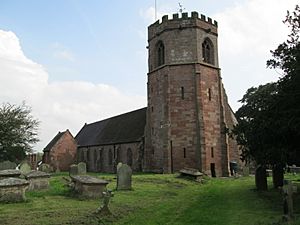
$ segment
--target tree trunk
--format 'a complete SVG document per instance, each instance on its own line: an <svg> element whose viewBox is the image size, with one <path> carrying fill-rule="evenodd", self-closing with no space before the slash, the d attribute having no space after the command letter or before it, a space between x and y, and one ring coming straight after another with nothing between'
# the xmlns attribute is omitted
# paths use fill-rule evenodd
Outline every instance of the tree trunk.
<svg viewBox="0 0 300 225"><path fill-rule="evenodd" d="M274 165L273 166L272 174L273 180L273 184L274 188L282 187L283 186L284 174L283 166L280 164L276 164Z"/></svg>
<svg viewBox="0 0 300 225"><path fill-rule="evenodd" d="M255 175L255 182L257 190L263 191L268 189L267 182L266 168L263 166L259 166L256 168Z"/></svg>

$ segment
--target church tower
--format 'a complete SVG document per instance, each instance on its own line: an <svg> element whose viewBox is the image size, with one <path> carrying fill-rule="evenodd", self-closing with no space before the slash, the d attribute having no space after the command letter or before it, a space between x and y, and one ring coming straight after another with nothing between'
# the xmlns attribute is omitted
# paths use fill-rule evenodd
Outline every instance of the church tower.
<svg viewBox="0 0 300 225"><path fill-rule="evenodd" d="M198 169L212 176L229 176L229 161L239 161L238 149L234 140L230 139L226 133L226 128L231 128L236 121L227 101L221 78L218 57L218 45L217 41L218 35L217 22L203 15L199 16L197 12L192 12L190 17L188 13L174 14L172 20L164 15L161 23L158 21L148 27L148 49L149 53L148 64L148 81L147 85L148 91L147 121L145 131L145 146L143 167L145 171L150 171L166 173L173 173L185 167Z"/></svg>

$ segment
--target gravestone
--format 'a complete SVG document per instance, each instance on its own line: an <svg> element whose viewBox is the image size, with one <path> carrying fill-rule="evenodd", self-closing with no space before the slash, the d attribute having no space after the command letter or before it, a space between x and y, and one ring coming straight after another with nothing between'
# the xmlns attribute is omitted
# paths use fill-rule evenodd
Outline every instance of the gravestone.
<svg viewBox="0 0 300 225"><path fill-rule="evenodd" d="M125 164L119 163L117 169L117 190L131 190L132 186L131 182L132 180L132 170L129 166Z"/></svg>
<svg viewBox="0 0 300 225"><path fill-rule="evenodd" d="M108 206L111 198L114 196L113 192L110 190L106 190L108 191L103 192L103 202L101 206L96 210L96 213L99 213L103 215L111 214L111 213Z"/></svg>
<svg viewBox="0 0 300 225"><path fill-rule="evenodd" d="M266 168L263 166L259 165L256 169L255 174L255 181L256 187L257 189L262 191L263 190L267 190L268 188L266 176L267 176L266 173Z"/></svg>
<svg viewBox="0 0 300 225"><path fill-rule="evenodd" d="M0 181L0 202L7 202L5 203L18 202L24 201L26 200L25 196L25 192L29 185L29 182L23 179L15 178L9 178L1 180Z"/></svg>
<svg viewBox="0 0 300 225"><path fill-rule="evenodd" d="M0 170L0 180L10 178L10 177L19 178L21 174L22 173L18 170L14 169L9 169L5 170Z"/></svg>
<svg viewBox="0 0 300 225"><path fill-rule="evenodd" d="M78 175L78 165L74 164L72 164L71 166L70 164L69 175L69 176L76 175Z"/></svg>
<svg viewBox="0 0 300 225"><path fill-rule="evenodd" d="M184 168L179 171L180 173L180 177L187 178L191 178L196 181L199 182L201 182L202 181L203 173L202 174L199 170L192 168Z"/></svg>
<svg viewBox="0 0 300 225"><path fill-rule="evenodd" d="M294 216L293 209L293 187L291 181L286 180L284 181L283 192L283 213L284 213L283 217L283 221L288 222L292 220L293 220Z"/></svg>
<svg viewBox="0 0 300 225"><path fill-rule="evenodd" d="M72 176L71 177L73 183L74 183L73 187L74 187L75 192L77 192L80 196L88 198L94 198L103 197L103 192L106 191L106 186L108 183L108 181L94 177L86 175L74 175Z"/></svg>
<svg viewBox="0 0 300 225"><path fill-rule="evenodd" d="M22 175L26 175L27 174L31 171L31 167L29 163L25 161L26 162L22 162L20 165L20 171Z"/></svg>
<svg viewBox="0 0 300 225"><path fill-rule="evenodd" d="M248 166L244 166L242 170L243 176L245 176L245 177L249 176L250 170L249 172L249 167Z"/></svg>
<svg viewBox="0 0 300 225"><path fill-rule="evenodd" d="M45 163L41 164L39 167L39 171L45 172L48 173L52 172L52 169L50 165Z"/></svg>
<svg viewBox="0 0 300 225"><path fill-rule="evenodd" d="M80 162L80 164L79 162L77 166L78 168L78 174L81 175L85 175L87 171L86 167L86 163L82 162Z"/></svg>
<svg viewBox="0 0 300 225"><path fill-rule="evenodd" d="M2 161L4 162L0 162L0 170L15 169L16 169L17 166L16 163L9 161Z"/></svg>
<svg viewBox="0 0 300 225"><path fill-rule="evenodd" d="M35 171L33 170L25 175L26 180L30 181L29 182L29 186L28 190L32 191L33 190L39 190L48 189L49 187L49 181L50 175L51 174L40 171Z"/></svg>

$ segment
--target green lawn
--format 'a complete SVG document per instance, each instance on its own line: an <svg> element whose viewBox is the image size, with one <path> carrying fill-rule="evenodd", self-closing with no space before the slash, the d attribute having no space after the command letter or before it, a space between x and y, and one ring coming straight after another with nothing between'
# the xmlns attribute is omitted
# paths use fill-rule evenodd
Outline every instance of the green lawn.
<svg viewBox="0 0 300 225"><path fill-rule="evenodd" d="M115 191L110 207L113 215L105 217L94 214L101 200L85 200L74 197L64 185L63 177L68 174L60 174L51 177L51 189L43 192L27 192L27 202L12 204L0 204L0 224L18 224L22 225L49 224L131 224L143 225L158 224L164 225L168 224L173 225L177 224L230 225L278 225L282 215L282 198L278 190L271 189L267 192L257 192L254 188L254 178L250 177L237 179L227 178L208 179L202 184L177 178L176 175L164 175L142 174L133 176L133 191ZM110 181L108 189L114 189L116 185L115 175L91 174ZM295 205L296 216L300 217L300 196L296 195ZM299 177L289 176L296 181ZM300 224L298 219L293 225Z"/></svg>

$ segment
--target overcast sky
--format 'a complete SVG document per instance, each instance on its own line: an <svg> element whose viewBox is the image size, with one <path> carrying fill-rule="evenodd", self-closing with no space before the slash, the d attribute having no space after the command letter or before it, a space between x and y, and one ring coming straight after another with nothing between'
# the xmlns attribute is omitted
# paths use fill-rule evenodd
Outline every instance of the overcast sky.
<svg viewBox="0 0 300 225"><path fill-rule="evenodd" d="M85 122L89 123L146 106L147 40L147 26L155 21L154 0L125 1L117 0L52 0L44 1L28 0L24 1L14 0L0 0L0 103L7 102L18 104L25 100L32 108L34 116L41 121L39 135L41 140L34 149L40 152L59 131L70 129L74 137ZM239 106L238 101L249 87L277 80L281 71L266 69L266 60L271 57L270 51L286 39L288 31L282 22L288 10L293 10L298 0L221 0L157 0L157 15L178 13L180 2L186 12L197 11L218 21L219 25L219 58L222 76L231 106L236 111Z"/></svg>

